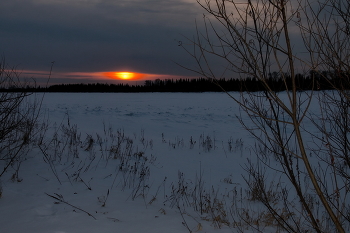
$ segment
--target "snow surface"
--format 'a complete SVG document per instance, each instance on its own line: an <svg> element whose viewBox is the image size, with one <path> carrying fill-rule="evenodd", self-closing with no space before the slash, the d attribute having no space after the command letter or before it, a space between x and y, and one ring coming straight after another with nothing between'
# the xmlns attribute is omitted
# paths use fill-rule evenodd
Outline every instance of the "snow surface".
<svg viewBox="0 0 350 233"><path fill-rule="evenodd" d="M43 144L48 146L46 152L51 161L46 160L44 155L36 146L21 164L19 175L21 182L10 181L15 169L10 169L2 179L3 194L0 200L0 232L52 233L137 232L168 233L189 232L186 225L194 232L233 232L224 224L219 230L212 221L207 221L189 206L184 206L181 213L171 201L171 187L177 185L179 176L183 175L185 183L193 187L196 181L201 179L205 188L218 190L218 195L224 194L227 190L244 186L241 164L250 156L250 148L253 142L235 117L239 108L225 93L47 93L42 106L42 120L47 121L48 127ZM131 150L135 153L144 152L140 158L130 158L138 162L147 157L146 163L149 169L149 176L142 185L143 197L138 190L137 178L130 173L123 174L120 169L121 163L118 159L108 158L108 150L113 142L108 132L122 133L133 142ZM60 158L54 156L54 134L63 135L62 125L72 129L76 126L79 137L77 157L69 147L63 136L55 141L61 144L57 148L64 150ZM93 149L88 150L86 140L90 135L94 142ZM104 151L99 147L98 137L102 138ZM127 178L125 174L129 174L129 185L122 185ZM133 178L136 183L130 185ZM124 143L123 151L128 146ZM106 205L102 206L106 198Z"/></svg>

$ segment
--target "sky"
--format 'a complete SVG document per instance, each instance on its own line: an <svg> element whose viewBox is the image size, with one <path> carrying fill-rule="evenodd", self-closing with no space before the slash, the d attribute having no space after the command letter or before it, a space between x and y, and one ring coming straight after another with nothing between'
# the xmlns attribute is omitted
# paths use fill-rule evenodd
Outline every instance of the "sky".
<svg viewBox="0 0 350 233"><path fill-rule="evenodd" d="M179 45L180 41L195 34L195 20L201 18L203 11L195 0L9 0L0 0L0 55L10 67L15 67L23 77L35 78L40 82L46 82L52 66L51 84L60 83L114 82L115 78L122 79L120 75L111 76L111 72L134 72L139 73L135 76L138 81L159 78L189 78L197 75L175 64L189 65L194 62Z"/></svg>

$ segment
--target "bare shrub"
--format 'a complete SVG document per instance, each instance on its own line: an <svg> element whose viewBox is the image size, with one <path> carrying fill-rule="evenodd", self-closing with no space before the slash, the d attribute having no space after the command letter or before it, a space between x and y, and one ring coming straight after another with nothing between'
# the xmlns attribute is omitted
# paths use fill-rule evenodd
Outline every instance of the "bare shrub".
<svg viewBox="0 0 350 233"><path fill-rule="evenodd" d="M38 125L38 118L40 110L40 99L28 97L34 94L25 89L32 83L24 81L20 79L20 74L13 68L8 67L3 59L0 63L0 158L2 169L0 172L0 177L4 175L10 168L12 173L12 180L17 181L23 180L19 176L20 167L26 156L31 148L34 137L40 130L34 130L39 127Z"/></svg>
<svg viewBox="0 0 350 233"><path fill-rule="evenodd" d="M197 25L197 33L194 39L189 39L192 48L185 47L186 43L180 44L197 63L197 68L186 67L220 86L216 80L225 76L238 75L244 80L257 80L264 91L256 92L244 92L237 98L227 93L240 107L242 111L238 118L247 131L256 139L256 145L253 150L256 155L256 160L247 162L246 179L252 199L262 204L264 208L258 212L251 206L240 213L241 220L249 225L252 230L262 232L259 221L251 221L251 213L264 222L280 231L291 232L343 232L350 227L348 215L350 206L348 195L349 191L348 126L348 105L350 42L350 5L349 1L333 0L316 1L300 0L256 0L238 1L224 0L220 1L196 0L207 13L203 15L204 29ZM312 91L301 93L302 87L297 83L298 73L309 74L312 81ZM315 92L321 83L326 83L336 91L320 93L320 98L315 98ZM285 92L282 96L269 81L272 75ZM321 113L311 113L310 106L319 103ZM221 69L214 67L213 63L219 61ZM312 123L316 126L316 131L309 128ZM313 139L314 144L307 143ZM226 87L220 87L224 92Z"/></svg>

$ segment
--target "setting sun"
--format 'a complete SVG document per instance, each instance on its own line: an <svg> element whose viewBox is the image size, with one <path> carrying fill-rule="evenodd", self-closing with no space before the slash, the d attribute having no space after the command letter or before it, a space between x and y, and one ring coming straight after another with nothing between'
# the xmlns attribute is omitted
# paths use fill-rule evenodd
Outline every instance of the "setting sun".
<svg viewBox="0 0 350 233"><path fill-rule="evenodd" d="M131 80L129 81L139 80L145 77L146 75L141 73L129 72L124 71L122 72L105 72L104 75L105 76L112 79L123 80Z"/></svg>
<svg viewBox="0 0 350 233"><path fill-rule="evenodd" d="M117 72L116 71L115 76L121 79L126 79L124 80L133 79L134 75L134 73L128 72Z"/></svg>

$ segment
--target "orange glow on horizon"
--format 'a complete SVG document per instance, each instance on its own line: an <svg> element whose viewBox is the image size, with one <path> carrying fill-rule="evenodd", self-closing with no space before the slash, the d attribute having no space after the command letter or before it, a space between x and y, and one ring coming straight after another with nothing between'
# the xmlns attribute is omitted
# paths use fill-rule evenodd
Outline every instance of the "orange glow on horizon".
<svg viewBox="0 0 350 233"><path fill-rule="evenodd" d="M137 80L142 79L145 75L146 74L131 72L105 72L104 75L109 78L113 79L122 80L128 80L132 81L133 80Z"/></svg>
<svg viewBox="0 0 350 233"><path fill-rule="evenodd" d="M115 74L118 78L123 79L132 79L134 76L134 74L130 72L116 72Z"/></svg>

